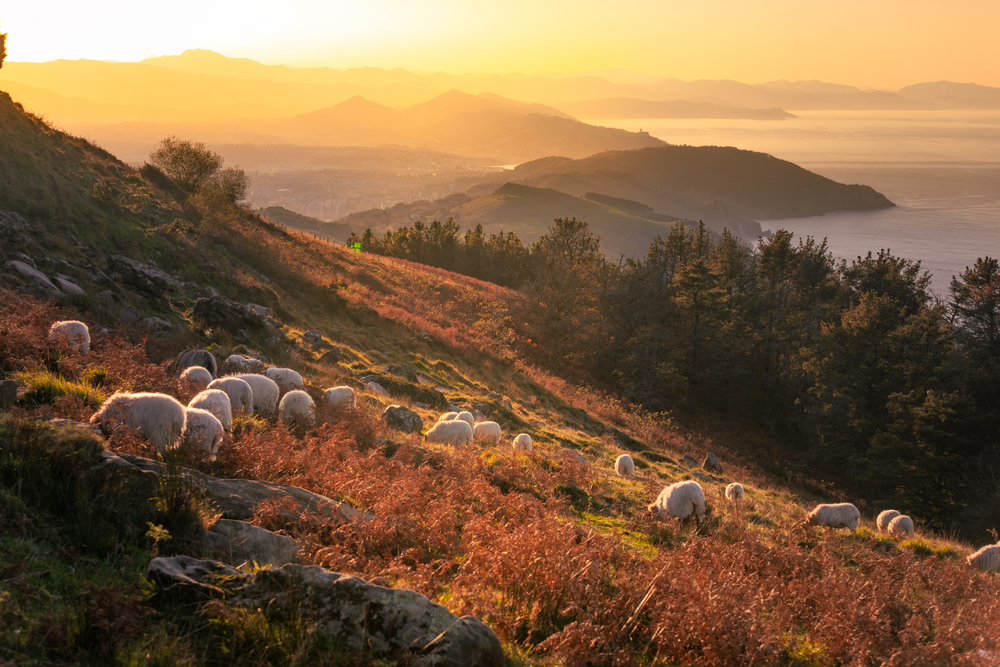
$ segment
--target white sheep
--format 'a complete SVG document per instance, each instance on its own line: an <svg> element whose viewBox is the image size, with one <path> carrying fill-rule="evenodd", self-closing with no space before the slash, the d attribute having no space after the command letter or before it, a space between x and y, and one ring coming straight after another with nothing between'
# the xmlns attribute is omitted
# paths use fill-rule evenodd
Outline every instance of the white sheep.
<svg viewBox="0 0 1000 667"><path fill-rule="evenodd" d="M979 549L979 550L967 557L968 564L985 572L1000 571L1000 546L996 545L988 545Z"/></svg>
<svg viewBox="0 0 1000 667"><path fill-rule="evenodd" d="M186 411L186 423L183 435L184 444L189 450L203 455L207 461L214 461L220 444L223 438L224 430L223 425L217 417L207 410L188 407Z"/></svg>
<svg viewBox="0 0 1000 667"><path fill-rule="evenodd" d="M586 465L589 463L584 454L576 450L568 448L563 448L559 450L559 455L565 459L569 459L579 464Z"/></svg>
<svg viewBox="0 0 1000 667"><path fill-rule="evenodd" d="M237 377L228 376L214 380L209 384L208 389L220 390L227 394L231 405L231 413L239 414L241 413L248 414L252 412L254 404L254 393L249 383Z"/></svg>
<svg viewBox="0 0 1000 667"><path fill-rule="evenodd" d="M152 443L161 456L178 445L183 433L186 422L186 414L185 407L173 397L163 394L151 393L125 394L118 393L109 397L91 419L90 424L99 425L105 436L123 430L130 430L142 435Z"/></svg>
<svg viewBox="0 0 1000 667"><path fill-rule="evenodd" d="M315 423L315 403L306 391L298 390L292 390L285 394L281 400L278 408L279 420L290 428L296 426L311 428Z"/></svg>
<svg viewBox="0 0 1000 667"><path fill-rule="evenodd" d="M295 390L302 390L304 387L303 379L299 373L291 369L286 368L268 367L265 372L265 376L273 381L278 385L279 389L282 394Z"/></svg>
<svg viewBox="0 0 1000 667"><path fill-rule="evenodd" d="M233 354L228 357L223 363L220 370L224 374L247 373L263 373L265 369L263 362L254 358L247 358L241 355Z"/></svg>
<svg viewBox="0 0 1000 667"><path fill-rule="evenodd" d="M211 412L220 422L225 430L232 430L232 406L229 395L220 389L210 388L195 395L188 404L188 408L195 408ZM251 393L247 385L248 399L245 410L249 410L252 403Z"/></svg>
<svg viewBox="0 0 1000 667"><path fill-rule="evenodd" d="M426 439L430 442L460 446L471 445L473 441L473 428L462 420L450 420L452 421L437 422L426 434Z"/></svg>
<svg viewBox="0 0 1000 667"><path fill-rule="evenodd" d="M531 451L533 447L531 437L525 433L521 433L514 438L512 442L512 447L516 450Z"/></svg>
<svg viewBox="0 0 1000 667"><path fill-rule="evenodd" d="M348 386L339 386L325 390L324 395L327 401L333 406L337 408L352 408L356 407L356 393L354 389Z"/></svg>
<svg viewBox="0 0 1000 667"><path fill-rule="evenodd" d="M194 366L200 366L206 368L214 378L218 377L218 372L217 362L213 354L207 350L197 349L189 349L180 353L175 363L177 368L182 369Z"/></svg>
<svg viewBox="0 0 1000 667"><path fill-rule="evenodd" d="M729 500L733 502L741 501L744 496L744 489L740 483L730 483L725 490L725 497Z"/></svg>
<svg viewBox="0 0 1000 667"><path fill-rule="evenodd" d="M703 489L698 483L692 480L688 480L675 483L663 489L660 493L655 502L650 505L649 509L657 512L660 517L674 516L683 521L694 515L699 526L705 515L706 507Z"/></svg>
<svg viewBox="0 0 1000 667"><path fill-rule="evenodd" d="M470 427L475 428L475 418L470 412L466 411L461 412L457 413L455 419L464 421L469 424Z"/></svg>
<svg viewBox="0 0 1000 667"><path fill-rule="evenodd" d="M837 528L845 527L855 531L860 525L860 513L856 506L850 503L841 503L837 504L822 504L813 509L806 517L805 522L810 525L817 525Z"/></svg>
<svg viewBox="0 0 1000 667"><path fill-rule="evenodd" d="M249 384L253 392L253 407L255 412L264 417L271 417L276 413L281 392L276 382L265 376L256 374L238 374L233 377L243 380Z"/></svg>
<svg viewBox="0 0 1000 667"><path fill-rule="evenodd" d="M49 331L49 340L53 342L61 341L65 343L74 351L85 354L89 352L90 348L90 337L87 325L79 321L58 321L51 325Z"/></svg>
<svg viewBox="0 0 1000 667"><path fill-rule="evenodd" d="M900 539L904 537L911 539L914 537L915 531L913 519L906 515L899 515L891 520L887 528L887 532L894 537Z"/></svg>
<svg viewBox="0 0 1000 667"><path fill-rule="evenodd" d="M473 440L487 445L495 446L500 440L502 436L502 429L498 423L490 421L477 423L473 428Z"/></svg>
<svg viewBox="0 0 1000 667"><path fill-rule="evenodd" d="M626 454L622 454L617 457L614 466L616 474L620 476L629 476L634 475L635 468L634 461L630 455Z"/></svg>
<svg viewBox="0 0 1000 667"><path fill-rule="evenodd" d="M459 412L448 412L441 415L438 420L440 422L446 421L450 421L454 420L457 416Z"/></svg>
<svg viewBox="0 0 1000 667"><path fill-rule="evenodd" d="M882 511L877 517L876 522L878 532L882 532L887 530L890 522L895 518L901 515L901 512L892 509Z"/></svg>
<svg viewBox="0 0 1000 667"><path fill-rule="evenodd" d="M181 374L178 381L178 390L183 393L197 392L206 388L214 380L208 370L200 366L193 366L185 369Z"/></svg>

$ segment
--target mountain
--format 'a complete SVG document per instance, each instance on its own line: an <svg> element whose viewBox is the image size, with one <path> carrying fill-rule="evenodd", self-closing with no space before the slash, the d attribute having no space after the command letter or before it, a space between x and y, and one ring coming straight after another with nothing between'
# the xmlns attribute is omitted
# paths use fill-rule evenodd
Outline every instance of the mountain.
<svg viewBox="0 0 1000 667"><path fill-rule="evenodd" d="M656 101L633 98L606 98L563 105L563 109L579 118L590 119L680 119L715 118L765 120L780 120L797 117L778 108L764 109L748 109L702 102L693 102L681 100L665 101Z"/></svg>
<svg viewBox="0 0 1000 667"><path fill-rule="evenodd" d="M964 83L956 83L945 81L938 81L911 85L899 90L900 95L932 105L937 108L960 109L983 109L1000 110L1000 88Z"/></svg>

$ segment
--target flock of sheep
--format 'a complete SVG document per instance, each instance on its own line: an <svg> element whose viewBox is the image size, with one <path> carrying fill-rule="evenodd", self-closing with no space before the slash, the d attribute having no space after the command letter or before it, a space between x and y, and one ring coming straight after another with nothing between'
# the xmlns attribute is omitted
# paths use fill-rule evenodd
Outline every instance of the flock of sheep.
<svg viewBox="0 0 1000 667"><path fill-rule="evenodd" d="M259 360L232 355L223 363L223 370L232 373L219 378L216 358L207 350L187 350L179 355L175 365L182 370L178 387L184 393L198 392L186 407L171 395L150 393L116 394L107 399L90 421L108 435L121 428L140 433L152 443L161 455L183 443L190 451L202 454L209 460L214 460L225 431L231 430L233 414L253 412L268 418L277 414L278 420L290 427L311 427L315 421L315 402L305 390L302 375L290 369L270 367L265 369ZM470 445L474 442L493 446L503 437L500 425L492 421L476 422L472 412L446 412L425 435L428 442L458 446ZM683 521L693 517L700 526L706 511L704 490L695 480L686 480L666 486L648 508L662 517L673 516ZM860 525L860 512L852 503L820 504L805 517L806 524L856 530ZM51 340L60 341L79 353L89 352L90 336L86 325L76 321L63 321L52 324L49 334ZM896 510L886 510L879 514L876 521L878 531L900 538L914 538L914 521ZM1000 571L1000 545L987 545L968 557L969 564L984 571ZM340 386L324 390L324 397L335 408L352 408L356 406L356 394L352 387ZM614 471L621 476L632 476L635 470L634 460L627 454L622 454L615 460ZM744 499L744 489L738 482L726 486L725 498L737 504ZM529 434L521 433L514 437L511 444L514 449L524 451L533 450ZM578 451L566 449L559 452L583 463L588 462Z"/></svg>

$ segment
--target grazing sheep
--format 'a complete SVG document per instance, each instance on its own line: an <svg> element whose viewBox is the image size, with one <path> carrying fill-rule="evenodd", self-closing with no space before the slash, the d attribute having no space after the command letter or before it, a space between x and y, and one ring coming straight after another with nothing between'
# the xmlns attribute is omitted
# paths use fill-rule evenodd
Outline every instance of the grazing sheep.
<svg viewBox="0 0 1000 667"><path fill-rule="evenodd" d="M304 387L304 383L300 374L292 369L284 368L271 367L266 369L265 376L273 381L278 385L279 389L282 394L295 390L302 390Z"/></svg>
<svg viewBox="0 0 1000 667"><path fill-rule="evenodd" d="M182 372L178 381L178 390L183 393L197 392L206 388L214 380L208 370L200 366L193 366L187 368Z"/></svg>
<svg viewBox="0 0 1000 667"><path fill-rule="evenodd" d="M876 521L877 529L880 532L887 530L890 523L893 519L901 515L899 511L891 509L882 511L878 516Z"/></svg>
<svg viewBox="0 0 1000 667"><path fill-rule="evenodd" d="M223 391L229 398L231 406L231 413L239 414L242 413L248 414L252 412L254 403L254 393L249 383L241 379L234 377L224 377L212 381L209 385L207 389L219 390Z"/></svg>
<svg viewBox="0 0 1000 667"><path fill-rule="evenodd" d="M580 464L586 465L589 463L586 457L581 452L568 448L563 448L559 450L559 455L564 458L572 460Z"/></svg>
<svg viewBox="0 0 1000 667"><path fill-rule="evenodd" d="M805 520L807 524L838 528L843 526L855 531L860 525L860 513L857 507L849 503L840 503L838 504L825 504L819 505L808 514Z"/></svg>
<svg viewBox="0 0 1000 667"><path fill-rule="evenodd" d="M455 419L464 421L469 424L469 426L474 428L476 422L474 416L470 412L466 411L458 412Z"/></svg>
<svg viewBox="0 0 1000 667"><path fill-rule="evenodd" d="M729 500L734 502L742 500L744 496L744 489L740 483L730 483L725 490L725 497Z"/></svg>
<svg viewBox="0 0 1000 667"><path fill-rule="evenodd" d="M525 433L521 433L514 438L512 442L512 446L515 450L532 451L532 442L530 436Z"/></svg>
<svg viewBox="0 0 1000 667"><path fill-rule="evenodd" d="M276 382L266 376L255 374L238 374L233 377L243 380L249 384L253 392L253 408L255 412L264 417L271 417L276 413L281 392Z"/></svg>
<svg viewBox="0 0 1000 667"><path fill-rule="evenodd" d="M450 421L454 420L457 416L459 412L448 412L441 415L438 420L440 422L446 421Z"/></svg>
<svg viewBox="0 0 1000 667"><path fill-rule="evenodd" d="M622 454L617 457L614 467L616 474L620 476L629 476L634 475L635 467L634 462L631 456L627 454Z"/></svg>
<svg viewBox="0 0 1000 667"><path fill-rule="evenodd" d="M337 408L352 408L356 407L356 393L353 388L346 386L339 386L325 390L324 395L327 401L333 406Z"/></svg>
<svg viewBox="0 0 1000 667"><path fill-rule="evenodd" d="M290 428L297 426L311 428L315 423L315 403L307 392L300 390L291 390L281 400L278 408L279 420Z"/></svg>
<svg viewBox="0 0 1000 667"><path fill-rule="evenodd" d="M906 515L899 515L891 520L887 529L888 533L893 536L900 539L904 537L912 539L915 533L914 524L911 518Z"/></svg>
<svg viewBox="0 0 1000 667"><path fill-rule="evenodd" d="M212 413L219 421L225 430L232 430L232 406L229 395L220 389L210 388L195 395L189 403L187 407L205 410ZM247 401L246 409L249 410L253 399ZM251 395L247 386L249 400Z"/></svg>
<svg viewBox="0 0 1000 667"><path fill-rule="evenodd" d="M58 321L51 325L49 331L49 340L53 342L62 341L66 343L70 348L77 352L85 354L89 352L90 348L90 338L88 326L82 322L76 321Z"/></svg>
<svg viewBox="0 0 1000 667"><path fill-rule="evenodd" d="M213 378L218 377L218 372L217 362L213 354L207 350L195 349L188 349L179 354L175 363L176 368L182 369L194 366L200 366L206 368L210 373Z"/></svg>
<svg viewBox="0 0 1000 667"><path fill-rule="evenodd" d="M488 445L496 445L500 440L502 436L502 429L498 423L490 421L477 423L473 428L473 438L475 442L481 442Z"/></svg>
<svg viewBox="0 0 1000 667"><path fill-rule="evenodd" d="M186 411L186 423L183 435L183 441L188 450L204 455L205 460L214 461L224 434L224 429L222 424L216 416L207 410L188 407Z"/></svg>
<svg viewBox="0 0 1000 667"><path fill-rule="evenodd" d="M99 425L105 436L120 430L132 430L142 435L153 444L161 456L178 445L183 433L186 422L185 406L172 397L164 394L150 393L115 394L108 398L90 420L91 424Z"/></svg>
<svg viewBox="0 0 1000 667"><path fill-rule="evenodd" d="M704 492L701 486L693 480L688 480L675 483L663 489L654 503L649 506L649 510L655 510L662 519L668 516L674 516L683 521L694 515L699 526L704 517L706 509Z"/></svg>
<svg viewBox="0 0 1000 667"><path fill-rule="evenodd" d="M437 422L426 434L427 441L436 443L447 444L458 446L471 445L473 441L473 428L462 420L450 420L452 421Z"/></svg>
<svg viewBox="0 0 1000 667"><path fill-rule="evenodd" d="M253 358L249 358L236 354L232 354L223 363L220 370L223 374L250 373L262 374L265 370L264 364L260 360Z"/></svg>
<svg viewBox="0 0 1000 667"><path fill-rule="evenodd" d="M1000 571L1000 546L996 545L989 545L983 547L976 552L967 557L968 564L985 572Z"/></svg>

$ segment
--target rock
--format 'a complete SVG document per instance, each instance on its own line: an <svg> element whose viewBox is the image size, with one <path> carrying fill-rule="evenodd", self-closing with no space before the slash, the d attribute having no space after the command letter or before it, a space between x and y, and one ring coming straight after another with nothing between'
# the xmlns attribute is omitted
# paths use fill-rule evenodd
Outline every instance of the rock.
<svg viewBox="0 0 1000 667"><path fill-rule="evenodd" d="M277 330L281 330L281 329L285 328L285 325L272 317L267 317L266 322Z"/></svg>
<svg viewBox="0 0 1000 667"><path fill-rule="evenodd" d="M419 415L415 412L403 406L397 405L393 405L388 407L383 411L382 418L391 428L407 433L418 433L423 429L423 424Z"/></svg>
<svg viewBox="0 0 1000 667"><path fill-rule="evenodd" d="M17 383L11 380L2 380L0 383L0 410L7 410L15 405L17 398Z"/></svg>
<svg viewBox="0 0 1000 667"><path fill-rule="evenodd" d="M319 330L310 330L302 334L302 338L307 342L314 344L318 341L322 339L322 332Z"/></svg>
<svg viewBox="0 0 1000 667"><path fill-rule="evenodd" d="M251 574L214 561L202 561L184 555L170 558L155 558L150 563L146 576L166 595L185 601L218 598L249 609L263 609L309 615L312 631L328 636L347 649L374 658L393 658L405 651L416 653L414 664L423 667L504 667L506 661L501 642L491 630L474 616L457 617L442 606L413 591L379 586L353 576L333 572L319 567L291 564L275 569L265 569Z"/></svg>
<svg viewBox="0 0 1000 667"><path fill-rule="evenodd" d="M159 486L159 478L155 473L143 470L110 451L105 451L101 453L101 461L87 470L85 476L89 488L99 490L103 496L113 496L122 504L134 504L148 501L156 497ZM99 428L80 423L71 422L68 424L95 430L100 434ZM56 423L55 419L48 423ZM68 422L71 420L58 420Z"/></svg>
<svg viewBox="0 0 1000 667"><path fill-rule="evenodd" d="M13 259L24 263L29 265L33 268L37 268L37 265L33 259L27 255L21 252L18 252L13 255Z"/></svg>
<svg viewBox="0 0 1000 667"><path fill-rule="evenodd" d="M89 279L98 285L114 291L121 291L121 287L91 262L88 262L81 265L84 272Z"/></svg>
<svg viewBox="0 0 1000 667"><path fill-rule="evenodd" d="M192 318L208 327L217 327L232 331L243 329L258 330L263 328L265 323L263 318L244 305L221 296L215 296L207 298L199 298L192 312Z"/></svg>
<svg viewBox="0 0 1000 667"><path fill-rule="evenodd" d="M371 392L376 395L381 397L388 398L390 395L388 391L378 383L373 381L364 383L364 386Z"/></svg>
<svg viewBox="0 0 1000 667"><path fill-rule="evenodd" d="M110 255L108 259L108 271L113 276L117 275L123 284L129 285L138 290L161 299L167 291L181 291L181 283L160 269L121 255Z"/></svg>
<svg viewBox="0 0 1000 667"><path fill-rule="evenodd" d="M221 297L221 293L218 292L215 288L210 286L206 286L194 295L200 298L208 298Z"/></svg>
<svg viewBox="0 0 1000 667"><path fill-rule="evenodd" d="M384 367L384 372L401 377L412 383L418 382L417 372L415 368L407 364L390 364Z"/></svg>
<svg viewBox="0 0 1000 667"><path fill-rule="evenodd" d="M340 362L342 357L340 350L334 347L323 354L319 359L319 363L328 366L333 366Z"/></svg>
<svg viewBox="0 0 1000 667"><path fill-rule="evenodd" d="M280 336L273 336L266 339L264 343L265 346L271 348L277 347L281 344L282 340Z"/></svg>
<svg viewBox="0 0 1000 667"><path fill-rule="evenodd" d="M511 401L507 400L502 400L504 401L500 401L499 405L508 411L513 412L513 407Z"/></svg>
<svg viewBox="0 0 1000 667"><path fill-rule="evenodd" d="M185 310L186 304L183 299L175 297L168 297L168 302L170 306L179 310Z"/></svg>
<svg viewBox="0 0 1000 667"><path fill-rule="evenodd" d="M251 341L249 335L245 329L240 329L236 331L233 337L233 340L238 343L245 344L249 344Z"/></svg>
<svg viewBox="0 0 1000 667"><path fill-rule="evenodd" d="M19 214L14 211L0 211L0 236L9 239L16 239L33 230L33 226L29 223Z"/></svg>
<svg viewBox="0 0 1000 667"><path fill-rule="evenodd" d="M488 399L492 401L499 401L503 398L500 394L493 393L489 393L487 396Z"/></svg>
<svg viewBox="0 0 1000 667"><path fill-rule="evenodd" d="M619 443L622 448L632 452L640 451L644 448L641 443L625 433L616 428L612 428L611 433L616 441Z"/></svg>
<svg viewBox="0 0 1000 667"><path fill-rule="evenodd" d="M272 311L270 308L257 304L252 303L248 303L247 306L254 312L262 317L267 318L271 315Z"/></svg>
<svg viewBox="0 0 1000 667"><path fill-rule="evenodd" d="M131 324L139 320L139 312L131 306L125 303L115 294L109 289L99 293L95 297L98 303L120 319L125 324Z"/></svg>
<svg viewBox="0 0 1000 667"><path fill-rule="evenodd" d="M704 481L714 481L713 478L701 472L696 471L691 473L694 478Z"/></svg>
<svg viewBox="0 0 1000 667"><path fill-rule="evenodd" d="M74 274L78 273L76 267L63 260L54 259L49 257L44 257L37 263L40 265L50 273Z"/></svg>
<svg viewBox="0 0 1000 667"><path fill-rule="evenodd" d="M158 317L150 316L142 320L143 325L156 331L161 332L170 330L174 326L169 322Z"/></svg>
<svg viewBox="0 0 1000 667"><path fill-rule="evenodd" d="M683 457L683 462L687 465L691 467L696 467L699 465L697 459L696 459L686 454Z"/></svg>
<svg viewBox="0 0 1000 667"><path fill-rule="evenodd" d="M11 260L4 263L3 268L7 270L18 274L29 283L24 291L30 292L42 298L58 298L64 294L43 274L31 266L21 261L15 260Z"/></svg>
<svg viewBox="0 0 1000 667"><path fill-rule="evenodd" d="M55 284L64 294L85 295L86 293L80 286L60 274L53 279Z"/></svg>
<svg viewBox="0 0 1000 667"><path fill-rule="evenodd" d="M712 452L708 452L702 466L703 469L710 472L718 473L722 473L722 467L716 455Z"/></svg>
<svg viewBox="0 0 1000 667"><path fill-rule="evenodd" d="M224 479L183 468L181 472L184 479L211 496L216 506L223 514L223 518L245 520L252 516L258 504L264 500L289 497L299 506L294 511L296 515L307 511L335 521L360 521L373 519L373 515L354 509L348 505L294 486L274 484L255 480ZM166 464L141 457L123 454L122 458L136 467L160 475L166 474Z"/></svg>
<svg viewBox="0 0 1000 667"><path fill-rule="evenodd" d="M237 566L249 563L261 566L278 566L297 562L298 545L294 539L266 530L243 521L220 519L210 528L197 535L197 539L215 554L227 562Z"/></svg>

